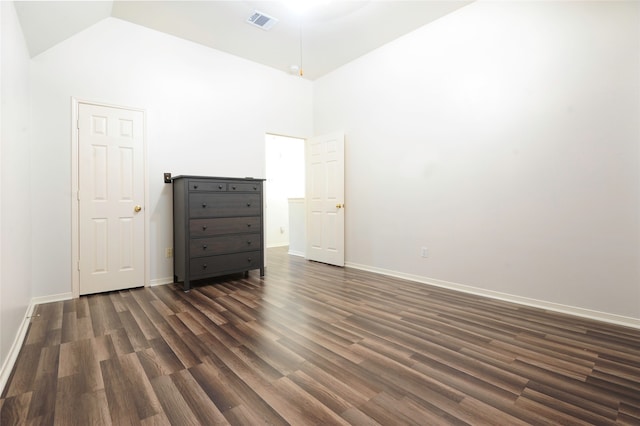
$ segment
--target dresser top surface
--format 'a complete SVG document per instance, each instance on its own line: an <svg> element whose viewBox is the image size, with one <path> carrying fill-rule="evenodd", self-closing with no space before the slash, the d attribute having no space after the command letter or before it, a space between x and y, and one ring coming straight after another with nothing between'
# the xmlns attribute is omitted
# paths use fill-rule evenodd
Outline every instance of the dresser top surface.
<svg viewBox="0 0 640 426"><path fill-rule="evenodd" d="M171 178L173 181L181 179L199 179L214 180L237 181L264 181L267 179L259 178L247 177L243 178L235 177L222 177L206 176L184 175L179 175Z"/></svg>

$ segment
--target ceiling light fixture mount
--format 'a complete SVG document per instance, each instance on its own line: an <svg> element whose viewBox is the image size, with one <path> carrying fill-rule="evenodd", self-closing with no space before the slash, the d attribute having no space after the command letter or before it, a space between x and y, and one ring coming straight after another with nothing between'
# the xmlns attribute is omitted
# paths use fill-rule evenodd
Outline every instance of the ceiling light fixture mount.
<svg viewBox="0 0 640 426"><path fill-rule="evenodd" d="M297 15L303 16L309 13L313 10L326 5L332 2L331 0L290 0L286 1L282 1L288 9Z"/></svg>

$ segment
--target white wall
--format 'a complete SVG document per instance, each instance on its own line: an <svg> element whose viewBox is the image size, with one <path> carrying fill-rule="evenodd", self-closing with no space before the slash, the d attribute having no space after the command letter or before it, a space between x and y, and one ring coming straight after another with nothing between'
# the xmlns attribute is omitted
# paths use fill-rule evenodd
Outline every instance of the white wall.
<svg viewBox="0 0 640 426"><path fill-rule="evenodd" d="M0 97L2 106L0 112L0 258L0 365L4 364L22 322L31 299L31 283L30 228L29 215L31 206L29 188L30 173L28 132L29 128L29 83L28 79L29 59L27 49L12 2L0 2L0 53ZM0 390L4 383L0 382Z"/></svg>
<svg viewBox="0 0 640 426"><path fill-rule="evenodd" d="M72 97L146 109L150 204L145 211L150 214L151 280L157 283L173 279L172 259L164 258L164 248L172 246L172 218L171 186L162 183L162 173L265 178L264 137L266 132L283 133L304 137L309 136L312 128L311 83L242 59L113 18L108 18L34 58L31 67L33 118L32 182L32 198L47 209L33 211L33 240L34 296L71 292L71 276L71 114L70 101Z"/></svg>
<svg viewBox="0 0 640 426"><path fill-rule="evenodd" d="M640 319L640 32L640 2L476 2L351 63L314 83L314 123L316 135L344 128L346 133L346 261L351 264L427 277L512 295ZM420 258L420 246L428 246L429 258Z"/></svg>
<svg viewBox="0 0 640 426"><path fill-rule="evenodd" d="M621 315L640 318L639 212L639 11L637 2L480 2L472 4L362 58L312 84L232 56L112 18L103 21L31 60L31 79L25 78L28 61L12 4L2 1L2 182L0 197L2 232L0 356L14 337L13 331L30 298L71 292L70 97L146 108L148 125L151 230L151 280L162 281L172 276L172 259L164 259L164 248L171 246L171 187L160 182L162 172L264 177L264 134L268 132L303 137L345 128L347 137L347 262L449 281L485 289ZM32 101L30 145L25 137L29 90ZM429 246L430 258L419 258L419 246ZM32 228L26 223L33 203Z"/></svg>
<svg viewBox="0 0 640 426"><path fill-rule="evenodd" d="M289 244L290 237L289 220L289 198L303 198L305 191L305 141L302 139L276 135L265 135L266 176L266 226L265 235L267 247L285 246Z"/></svg>

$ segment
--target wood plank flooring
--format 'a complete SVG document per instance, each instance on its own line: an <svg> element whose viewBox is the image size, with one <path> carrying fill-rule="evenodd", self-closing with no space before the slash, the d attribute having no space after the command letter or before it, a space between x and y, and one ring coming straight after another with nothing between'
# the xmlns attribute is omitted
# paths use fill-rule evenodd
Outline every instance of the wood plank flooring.
<svg viewBox="0 0 640 426"><path fill-rule="evenodd" d="M430 425L617 424L640 425L640 331L563 315L345 268L338 268L290 257L283 248L268 250L269 267L263 280L256 274L230 277L185 293L173 285L95 295L68 301L39 305L13 372L0 400L0 425L214 425L221 424L244 425Z"/></svg>

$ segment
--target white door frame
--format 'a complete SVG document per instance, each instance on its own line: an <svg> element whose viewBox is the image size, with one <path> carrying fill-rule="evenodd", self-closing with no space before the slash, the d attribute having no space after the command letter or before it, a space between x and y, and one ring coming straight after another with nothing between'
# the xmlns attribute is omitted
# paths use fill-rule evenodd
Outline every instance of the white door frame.
<svg viewBox="0 0 640 426"><path fill-rule="evenodd" d="M146 111L142 109L85 100L73 97L71 99L71 133L72 137L71 146L71 165L72 175L70 196L71 194L71 218L72 256L71 260L72 294L73 298L78 298L80 294L79 251L79 202L78 198L79 184L79 133L78 129L79 111L79 104L87 104L105 107L130 110L142 112L143 116L143 178L144 204L145 208L149 206L148 193L148 174L147 155L146 132ZM144 217L144 283L145 287L149 286L150 279L150 264L149 260L150 246L149 231L150 212L146 209Z"/></svg>

